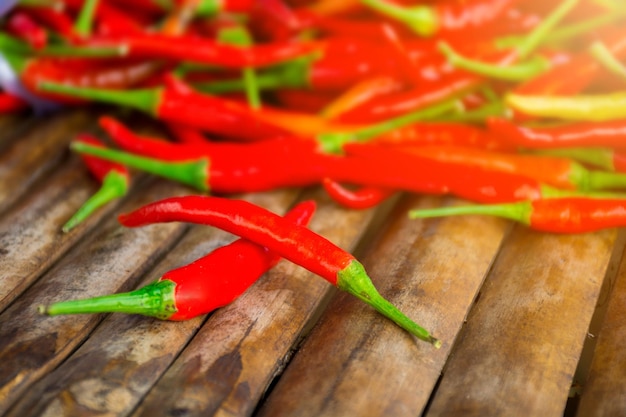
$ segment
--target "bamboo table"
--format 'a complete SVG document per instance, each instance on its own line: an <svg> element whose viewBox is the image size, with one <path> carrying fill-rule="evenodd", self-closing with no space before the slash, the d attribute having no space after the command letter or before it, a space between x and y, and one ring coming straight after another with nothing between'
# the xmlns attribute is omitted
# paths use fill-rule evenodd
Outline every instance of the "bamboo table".
<svg viewBox="0 0 626 417"><path fill-rule="evenodd" d="M183 186L137 173L129 196L105 207L77 229L64 235L59 228L98 186L67 146L76 133L96 129L95 113L78 110L41 118L3 117L0 126L0 415L11 416L414 416L626 416L626 290L625 235L621 229L572 236L538 233L504 220L480 216L410 221L407 209L464 203L451 197L399 195L375 209L360 211L338 207L318 188L282 190L239 196L281 214L299 200L315 198L320 206L309 227L361 258L380 292L444 342L439 350L408 335L369 307L299 267L283 260L232 304L209 315L184 322L163 322L145 317L110 314L47 317L39 315L36 306L63 299L82 298L133 289L159 277L163 272L190 262L236 237L209 227L172 223L127 230L118 224L115 215L163 197L194 193Z"/></svg>

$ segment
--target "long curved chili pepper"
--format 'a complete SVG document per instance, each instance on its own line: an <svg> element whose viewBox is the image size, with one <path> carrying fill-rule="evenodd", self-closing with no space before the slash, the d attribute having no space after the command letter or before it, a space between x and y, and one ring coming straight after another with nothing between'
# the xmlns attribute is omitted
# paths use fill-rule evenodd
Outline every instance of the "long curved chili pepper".
<svg viewBox="0 0 626 417"><path fill-rule="evenodd" d="M626 225L626 199L579 198L571 198L542 199L531 201L522 201L504 204L463 206L413 210L408 213L411 218L420 218L470 214L498 216L525 224L535 230L554 233L582 233L600 230L605 228L622 227Z"/></svg>
<svg viewBox="0 0 626 417"><path fill-rule="evenodd" d="M519 154L490 151L474 148L454 146L422 146L418 147L406 147L400 148L407 152L438 161L479 167L494 172L494 176L504 172L519 174L561 189L573 189L581 191L594 191L626 188L626 175L609 172L588 170L581 165L568 158L555 156L528 154Z"/></svg>
<svg viewBox="0 0 626 417"><path fill-rule="evenodd" d="M581 191L559 189L527 176L508 172L500 172L496 175L492 172L479 167L447 162L442 162L405 152L401 150L378 145L346 144L344 149L348 155L342 162L328 167L326 176L340 182L378 187L393 190L441 195L452 194L475 202L486 203L495 203L579 195L589 195Z"/></svg>
<svg viewBox="0 0 626 417"><path fill-rule="evenodd" d="M81 43L81 47L96 50L109 51L112 57L120 56L147 59L164 59L181 62L192 62L219 66L229 68L261 67L273 65L315 52L320 46L315 42L276 42L264 44L258 44L245 48L224 44L212 39L186 35L170 36L165 34L144 32L138 34L123 36L92 37ZM68 46L67 51L72 51ZM185 44L185 48L180 47Z"/></svg>
<svg viewBox="0 0 626 417"><path fill-rule="evenodd" d="M166 178L186 184L199 190L220 193L252 192L274 189L280 187L307 186L319 183L324 174L326 166L337 162L337 157L317 153L312 142L306 141L280 138L248 144L225 143L220 146L199 148L193 145L185 145L177 154L172 153L165 159L142 156L117 150L100 148L77 142L71 144L72 150L115 162ZM158 148L148 147L147 152L162 152Z"/></svg>
<svg viewBox="0 0 626 417"><path fill-rule="evenodd" d="M516 147L531 149L550 149L566 147L603 146L614 148L626 148L626 120L614 120L591 122L575 122L544 127L536 126L525 126L504 118L491 117L486 120L487 130L498 136L504 142Z"/></svg>
<svg viewBox="0 0 626 417"><path fill-rule="evenodd" d="M372 142L383 144L390 146L403 145L417 146L426 145L454 145L497 150L511 150L516 148L509 145L491 132L483 128L465 123L439 122L419 122L395 129L376 137Z"/></svg>
<svg viewBox="0 0 626 417"><path fill-rule="evenodd" d="M42 83L39 87L44 91L80 98L127 106L149 114L158 119L167 122L175 122L234 139L253 141L258 139L279 136L287 133L283 129L262 121L252 110L242 103L206 94L198 93L190 89L184 90L170 86L122 91L118 90L83 88L65 85L48 83Z"/></svg>
<svg viewBox="0 0 626 417"><path fill-rule="evenodd" d="M156 281L143 287L128 293L115 294L80 300L63 301L40 307L40 312L48 315L117 312L133 314L140 314L164 320L180 321L190 319L210 312L232 302L281 259L276 253L245 239L239 239L232 243L218 248L201 258L187 265L166 272ZM297 205L283 217L288 224L306 226L313 214L316 206L313 201L306 201Z"/></svg>
<svg viewBox="0 0 626 417"><path fill-rule="evenodd" d="M403 64L399 62L397 54L388 54L388 46L380 42L375 42L352 38L318 40L319 49L311 56L294 60L269 68L258 74L259 87L264 90L287 88L304 88L316 91L343 91L347 85L377 76L392 76L402 81L411 82L406 76ZM242 90L244 84L239 80L222 80L195 85L201 90L226 92Z"/></svg>
<svg viewBox="0 0 626 417"><path fill-rule="evenodd" d="M507 104L516 111L526 115L538 117L580 121L603 121L621 119L626 119L626 93L622 92L603 94L592 94L572 96L508 94L505 99Z"/></svg>
<svg viewBox="0 0 626 417"><path fill-rule="evenodd" d="M365 102L373 100L377 97L398 91L404 86L395 77L389 76L380 76L363 80L354 84L345 91L338 97L329 103L322 109L321 114L328 119L333 119Z"/></svg>
<svg viewBox="0 0 626 417"><path fill-rule="evenodd" d="M368 304L402 328L420 339L439 347L442 343L426 330L414 322L379 294L361 263L352 255L318 234L305 227L296 225L265 209L242 200L235 200L216 197L188 196L165 199L149 204L129 213L119 215L119 221L123 226L134 227L163 222L181 221L208 225L222 229L265 247L286 259L320 276L340 289L353 295Z"/></svg>
<svg viewBox="0 0 626 417"><path fill-rule="evenodd" d="M459 71L439 80L414 87L406 91L401 91L380 97L375 100L366 102L340 115L336 120L345 123L369 123L381 121L400 116L409 112L424 110L449 100L457 98L479 87L484 80L483 78L474 74Z"/></svg>
<svg viewBox="0 0 626 417"><path fill-rule="evenodd" d="M336 202L346 207L354 209L365 209L373 207L381 203L392 195L395 191L375 187L365 186L356 190L350 190L338 182L330 178L324 178L321 183L328 195Z"/></svg>
<svg viewBox="0 0 626 417"><path fill-rule="evenodd" d="M117 198L123 197L127 192L130 180L128 171L124 166L106 161L93 157L87 155L83 155L83 159L89 170L101 185L98 191L90 197L68 221L62 227L63 232L68 232L86 219L99 208L111 201ZM82 133L76 140L80 142L102 147L103 145L96 138Z"/></svg>

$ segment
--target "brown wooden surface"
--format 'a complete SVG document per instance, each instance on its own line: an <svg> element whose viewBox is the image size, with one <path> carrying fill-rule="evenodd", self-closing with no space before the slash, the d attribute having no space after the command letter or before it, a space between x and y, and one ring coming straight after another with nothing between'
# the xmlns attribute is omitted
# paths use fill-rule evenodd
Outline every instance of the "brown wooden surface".
<svg viewBox="0 0 626 417"><path fill-rule="evenodd" d="M626 416L625 353L626 261L624 257L625 233L619 229L579 235L544 235L496 218L469 216L444 219L409 220L408 209L465 203L449 197L398 195L376 209L361 211L338 207L320 188L279 190L239 196L281 214L302 199L316 199L319 207L309 227L357 256L364 264L380 292L444 342L439 351L412 337L356 299L333 288L328 282L284 260L233 303L207 316L184 322L164 322L139 316L116 314L47 317L37 314L37 306L57 300L79 298L129 290L158 278L163 272L188 263L236 238L214 228L173 223L133 229L122 228L115 215L161 197L193 193L190 189L145 175L133 175L133 189L127 197L108 205L68 235L59 228L98 186L67 145L77 132L96 128L96 115L78 111L34 120L25 115L0 119L0 399L0 415L13 416L417 416Z"/></svg>

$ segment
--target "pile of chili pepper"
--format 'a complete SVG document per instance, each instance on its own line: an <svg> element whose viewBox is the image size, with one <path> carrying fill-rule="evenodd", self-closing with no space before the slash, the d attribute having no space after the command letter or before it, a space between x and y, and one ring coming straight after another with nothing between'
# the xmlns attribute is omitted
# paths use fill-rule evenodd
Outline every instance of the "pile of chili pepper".
<svg viewBox="0 0 626 417"><path fill-rule="evenodd" d="M322 186L336 203L355 209L373 208L396 192L453 195L467 201L469 205L410 211L413 218L458 214L486 214L506 217L546 232L575 233L626 225L626 7L619 1L575 0L540 2L532 0L334 1L141 0L131 9L121 1L19 0L0 12L0 114L50 111L102 102L110 112L99 119L101 143L81 135L70 147L82 156L103 189L62 229L69 232L101 205L128 192L129 168L183 183L206 195L157 202L119 218L126 227L165 221L197 222L227 229L245 238L228 251L243 251L254 260L254 270L235 292L239 292L275 263L279 255L306 268L364 300L416 336L436 345L440 342L389 304L372 288L364 270L353 257L305 227L229 198L234 194L283 188ZM193 265L167 274L155 284L125 297L131 301L119 311L146 313L135 308L136 300L160 298L149 314L177 320L210 311L232 297L226 293L199 309L207 291L197 282L196 294L178 293L178 284L197 271ZM55 305L44 310L50 313L111 311L114 298ZM141 134L117 109L148 114L163 133L152 136ZM211 258L211 265L221 271L231 255ZM236 223L230 210L252 214L245 224ZM223 291L217 278L210 277L206 284L214 291ZM295 239L311 242L307 249L289 244Z"/></svg>

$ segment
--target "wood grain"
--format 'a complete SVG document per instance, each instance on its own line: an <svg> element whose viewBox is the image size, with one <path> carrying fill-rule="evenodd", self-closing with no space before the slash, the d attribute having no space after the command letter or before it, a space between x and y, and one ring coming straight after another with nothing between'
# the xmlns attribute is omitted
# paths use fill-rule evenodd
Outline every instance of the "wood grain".
<svg viewBox="0 0 626 417"><path fill-rule="evenodd" d="M133 229L127 229L120 226L115 219L111 219L98 233L92 235L75 248L0 315L0 354L4 362L0 370L0 413L4 411L38 379L49 372L62 361L68 357L102 319L102 315L44 317L36 312L38 305L66 299L84 298L114 292L127 290L136 284L139 278L186 229L186 225L172 224ZM126 210L155 199L183 193L189 190L170 184L157 182L143 193L137 195L124 206Z"/></svg>
<svg viewBox="0 0 626 417"><path fill-rule="evenodd" d="M388 218L388 227L365 254L364 262L382 294L444 341L440 350L414 339L369 307L346 294L340 294L333 301L323 319L294 358L261 409L259 416L416 416L423 410L436 383L455 337L508 228L508 223L496 219L469 217L427 221L409 220L406 213L410 208L432 206L440 202L435 198L412 198L402 202Z"/></svg>
<svg viewBox="0 0 626 417"><path fill-rule="evenodd" d="M573 377L607 267L610 261L611 249L617 235L614 229L591 234L561 235L534 232L519 225L503 247L493 269L482 288L480 298L469 316L448 364L427 416L562 416Z"/></svg>
<svg viewBox="0 0 626 417"><path fill-rule="evenodd" d="M19 140L14 140L11 145L0 154L0 213L12 205L30 189L34 183L53 170L69 153L68 145L77 133L89 128L94 122L93 116L87 112L78 111L66 112L52 116L41 123L28 129Z"/></svg>
<svg viewBox="0 0 626 417"><path fill-rule="evenodd" d="M72 158L69 162L32 188L28 194L0 218L0 308L1 312L74 244L93 228L100 220L118 207L119 200L112 201L92 214L89 218L70 233L63 233L60 228L99 187L96 181L90 177L77 158Z"/></svg>
<svg viewBox="0 0 626 417"><path fill-rule="evenodd" d="M623 350L626 343L626 284L626 262L623 260L612 290L604 320L597 338L597 342L588 379L583 382L582 393L576 416L585 417L616 416L622 416L626 409L626 391L623 386L626 379L626 355Z"/></svg>

